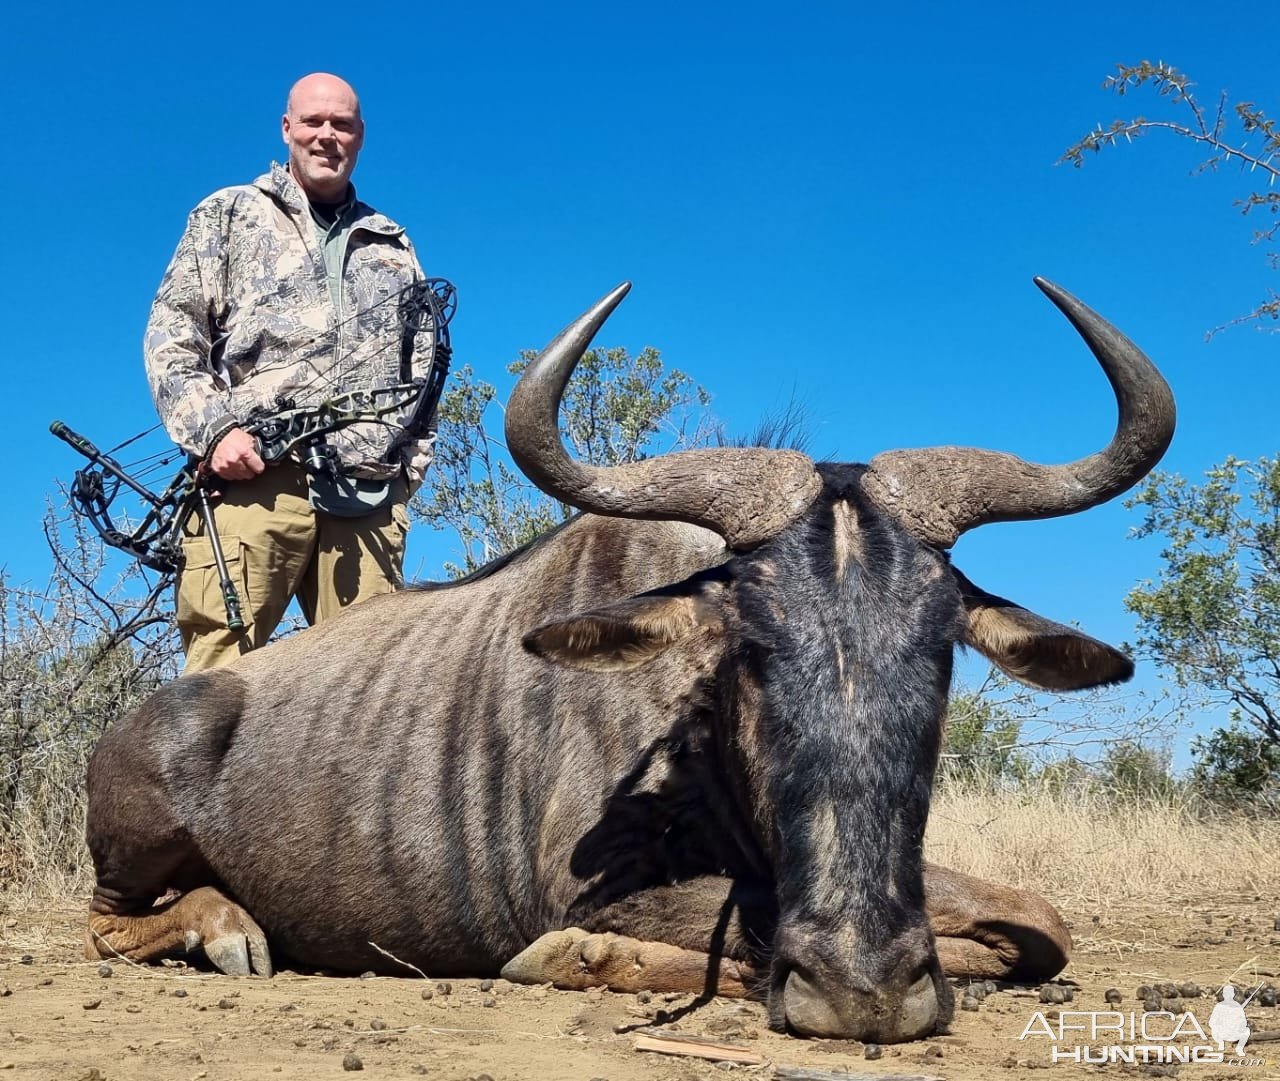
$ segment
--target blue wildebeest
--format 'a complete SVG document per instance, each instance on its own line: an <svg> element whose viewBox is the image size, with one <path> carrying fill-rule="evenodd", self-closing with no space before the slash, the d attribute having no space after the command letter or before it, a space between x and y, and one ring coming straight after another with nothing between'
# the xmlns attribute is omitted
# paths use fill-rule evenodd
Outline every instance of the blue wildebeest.
<svg viewBox="0 0 1280 1081"><path fill-rule="evenodd" d="M565 330L526 371L508 406L508 443L521 468L545 491L588 512L460 582L411 589L357 605L338 618L216 670L177 679L103 736L90 765L88 839L97 874L85 945L90 956L151 960L199 948L225 973L271 973L270 953L334 971L405 971L391 956L437 975L504 974L516 980L765 996L772 1025L802 1034L894 1041L927 1035L951 1013L950 975L1040 980L1065 965L1071 940L1058 914L1040 898L924 863L921 847L956 644L970 644L1015 678L1039 688L1076 689L1128 678L1131 662L1110 647L978 589L950 564L947 551L963 531L986 522L1072 514L1119 494L1150 471L1171 439L1175 409L1166 383L1132 343L1067 293L1040 282L1098 357L1119 402L1118 432L1101 453L1051 468L990 451L950 447L882 453L865 465L816 464L795 451L741 448L683 452L606 470L570 459L558 441L558 403L573 366L627 287L621 287Z"/></svg>

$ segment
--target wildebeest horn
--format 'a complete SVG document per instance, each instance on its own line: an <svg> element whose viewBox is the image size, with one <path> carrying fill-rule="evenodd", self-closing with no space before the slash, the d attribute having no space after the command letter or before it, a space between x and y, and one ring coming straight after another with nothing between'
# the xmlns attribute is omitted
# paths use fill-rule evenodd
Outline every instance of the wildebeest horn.
<svg viewBox="0 0 1280 1081"><path fill-rule="evenodd" d="M760 449L690 450L604 468L575 461L563 448L558 427L559 403L573 370L601 326L631 288L624 282L561 332L526 368L508 403L505 426L508 449L523 472L545 492L583 510L618 517L684 521L714 530L735 550L751 549L778 533L808 508L822 485L810 459L798 452Z"/></svg>
<svg viewBox="0 0 1280 1081"><path fill-rule="evenodd" d="M1069 319L1098 359L1117 398L1119 417L1115 434L1106 449L1069 464L1048 466L1027 462L1013 455L971 448L945 447L888 452L871 459L863 488L917 537L935 546L950 547L964 531L989 522L1046 518L1078 512L1110 499L1136 484L1156 465L1169 445L1175 427L1175 406L1170 388L1150 360L1122 333L1065 290L1037 276L1035 283Z"/></svg>

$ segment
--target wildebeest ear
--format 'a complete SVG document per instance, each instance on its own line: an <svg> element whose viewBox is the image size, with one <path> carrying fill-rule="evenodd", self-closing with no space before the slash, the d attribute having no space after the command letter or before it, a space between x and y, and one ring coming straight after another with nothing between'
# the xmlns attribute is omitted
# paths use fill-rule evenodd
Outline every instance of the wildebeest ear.
<svg viewBox="0 0 1280 1081"><path fill-rule="evenodd" d="M1007 600L985 592L953 568L968 612L964 640L1012 678L1034 688L1053 691L1078 690L1125 681L1133 675L1133 662L1122 652L1073 628L1041 617Z"/></svg>
<svg viewBox="0 0 1280 1081"><path fill-rule="evenodd" d="M526 649L555 663L596 671L624 670L640 666L654 659L671 647L699 633L715 637L723 635L724 623L719 606L696 587L694 592L646 594L545 624L526 634L522 642Z"/></svg>

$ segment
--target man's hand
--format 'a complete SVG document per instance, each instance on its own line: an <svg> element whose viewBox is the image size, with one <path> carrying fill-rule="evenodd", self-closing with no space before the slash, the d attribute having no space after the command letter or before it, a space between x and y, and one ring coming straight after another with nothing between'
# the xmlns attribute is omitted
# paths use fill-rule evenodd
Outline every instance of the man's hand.
<svg viewBox="0 0 1280 1081"><path fill-rule="evenodd" d="M208 460L208 468L219 477L230 480L248 480L263 472L266 466L259 454L256 439L239 427L234 427L218 440Z"/></svg>

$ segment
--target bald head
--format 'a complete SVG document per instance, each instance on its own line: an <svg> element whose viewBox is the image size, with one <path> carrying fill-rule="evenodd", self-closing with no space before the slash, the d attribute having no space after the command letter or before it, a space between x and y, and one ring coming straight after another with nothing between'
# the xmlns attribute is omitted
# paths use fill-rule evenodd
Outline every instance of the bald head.
<svg viewBox="0 0 1280 1081"><path fill-rule="evenodd" d="M311 200L336 203L345 197L364 137L364 128L358 96L350 85L336 76L325 73L312 73L297 81L290 91L282 124L283 141L289 148L289 171Z"/></svg>
<svg viewBox="0 0 1280 1081"><path fill-rule="evenodd" d="M358 117L360 113L359 99L353 87L340 77L328 73L318 72L301 77L290 89L286 106L286 114L296 114L300 102L307 103L312 102L318 97L331 101L344 101Z"/></svg>

